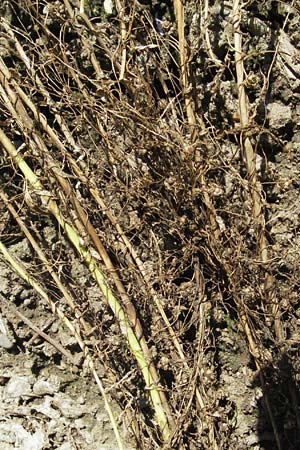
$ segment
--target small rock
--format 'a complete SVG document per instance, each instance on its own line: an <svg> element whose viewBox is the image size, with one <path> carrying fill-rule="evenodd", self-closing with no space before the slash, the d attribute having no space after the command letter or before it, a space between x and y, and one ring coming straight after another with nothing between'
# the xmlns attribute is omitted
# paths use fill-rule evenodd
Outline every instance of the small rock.
<svg viewBox="0 0 300 450"><path fill-rule="evenodd" d="M54 398L54 404L61 412L64 417L72 419L73 418L78 418L82 416L86 413L88 412L86 407L82 405L80 405L77 401L66 395L61 394L57 394Z"/></svg>
<svg viewBox="0 0 300 450"><path fill-rule="evenodd" d="M298 144L300 144L300 132L296 133L295 134L292 139L293 143Z"/></svg>
<svg viewBox="0 0 300 450"><path fill-rule="evenodd" d="M14 344L8 337L6 334L0 334L0 347L1 347L8 350L12 348Z"/></svg>
<svg viewBox="0 0 300 450"><path fill-rule="evenodd" d="M60 413L55 409L53 409L51 405L52 399L51 397L47 396L45 396L42 403L32 405L32 409L33 409L51 419L57 419L60 417Z"/></svg>
<svg viewBox="0 0 300 450"><path fill-rule="evenodd" d="M282 104L274 102L274 103L269 104L267 108L268 112L268 116L269 122L270 127L274 129L280 129L282 128L291 122L292 116L292 112L290 107Z"/></svg>
<svg viewBox="0 0 300 450"><path fill-rule="evenodd" d="M38 395L53 394L58 391L59 387L59 384L51 383L47 380L39 380L34 384L33 388L33 392Z"/></svg>
<svg viewBox="0 0 300 450"><path fill-rule="evenodd" d="M43 430L39 429L34 433L32 434L25 429L22 425L11 420L12 421L7 422L0 427L0 443L5 442L9 443L13 443L15 449L24 450L42 450L46 443L45 434ZM5 433L7 433L6 439L5 437Z"/></svg>
<svg viewBox="0 0 300 450"><path fill-rule="evenodd" d="M76 427L79 429L85 428L89 430L91 430L97 423L95 418L94 415L90 414L85 414L83 417L75 420Z"/></svg>
<svg viewBox="0 0 300 450"><path fill-rule="evenodd" d="M57 450L74 450L75 448L72 444L68 442L64 442L62 445L57 448Z"/></svg>
<svg viewBox="0 0 300 450"><path fill-rule="evenodd" d="M11 429L10 423L2 422L4 423L0 423L0 439L1 449L4 443L9 444L14 444L15 441L14 436Z"/></svg>
<svg viewBox="0 0 300 450"><path fill-rule="evenodd" d="M6 391L5 392L6 398L10 397L11 398L15 398L30 394L31 392L31 386L27 378L18 376L13 376L9 381L6 387Z"/></svg>
<svg viewBox="0 0 300 450"><path fill-rule="evenodd" d="M112 15L114 12L114 7L115 9L114 2L111 0L104 0L103 6L105 11L107 15Z"/></svg>

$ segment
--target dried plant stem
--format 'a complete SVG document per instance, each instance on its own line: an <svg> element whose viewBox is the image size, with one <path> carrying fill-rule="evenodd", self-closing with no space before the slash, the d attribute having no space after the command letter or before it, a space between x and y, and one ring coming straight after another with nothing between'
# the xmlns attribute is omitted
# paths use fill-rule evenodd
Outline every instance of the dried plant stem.
<svg viewBox="0 0 300 450"><path fill-rule="evenodd" d="M186 112L191 131L191 140L193 144L197 139L198 132L197 129L197 119L199 123L202 130L205 126L201 117L196 118L194 104L192 96L190 83L189 76L189 68L187 50L187 46L185 36L185 32L184 5L182 0L173 0L177 23L178 35L179 46L180 62L181 74L182 90L185 103Z"/></svg>
<svg viewBox="0 0 300 450"><path fill-rule="evenodd" d="M29 319L17 310L17 309L12 303L7 300L3 298L1 298L1 300L6 302L7 306L8 304L11 310L12 309L13 314L17 316L29 327L38 335L51 344L59 352L67 358L67 360L75 366L77 366L78 363L74 358L71 352L70 352L66 349L58 342L54 339L52 338L39 328Z"/></svg>
<svg viewBox="0 0 300 450"><path fill-rule="evenodd" d="M241 138L241 143L247 170L249 183L251 190L253 206L253 217L259 229L258 241L258 245L261 262L266 266L268 262L268 245L265 232L265 223L263 210L261 188L257 178L256 163L256 155L249 136L243 136L243 132L249 125L249 102L245 87L245 73L243 61L242 36L240 28L241 14L241 7L240 0L233 0L233 6L232 15L234 35L235 60L238 91L239 111L240 123L242 131ZM274 283L272 275L266 272L265 279L265 288L266 296L271 304L271 309L273 314L275 326L275 331L277 338L281 340L284 337L279 315L279 308L275 296L270 296L270 292L274 295ZM244 328L248 341L250 350L255 359L256 365L260 372L260 377L263 388L264 386L264 379L260 367L259 361L251 331L248 322L247 314L241 310L240 314L241 322ZM275 437L278 449L281 450L280 440L277 428L268 399L267 400L267 406Z"/></svg>
<svg viewBox="0 0 300 450"><path fill-rule="evenodd" d="M233 5L233 19L234 37L235 59L238 91L239 113L240 124L243 132L249 125L249 101L246 93L245 86L242 42L242 36L240 30L240 0L234 0ZM260 225L263 231L261 235L260 248L262 262L267 262L267 244L264 231L264 219L262 209L262 202L260 188L258 184L256 166L256 155L249 136L243 137L243 133L241 137L243 152L243 156L245 160L251 191L253 203L253 217Z"/></svg>
<svg viewBox="0 0 300 450"><path fill-rule="evenodd" d="M249 102L245 87L245 73L243 61L242 38L240 30L240 21L241 13L239 0L234 0L233 5L233 20L234 36L235 58L238 90L239 110L240 122L242 130L241 139L241 143L243 150L243 154L246 164L249 183L251 190L253 205L253 217L255 222L258 226L258 245L261 263L266 267L269 261L268 254L268 244L265 229L265 223L261 187L257 177L256 164L256 154L250 139L248 136L243 137L243 132L249 125ZM281 341L284 337L280 316L279 306L274 289L274 281L272 276L266 269L265 280L265 291L268 302L271 306L272 314L274 319L275 331L277 338Z"/></svg>
<svg viewBox="0 0 300 450"><path fill-rule="evenodd" d="M121 44L120 42L121 48L121 66L119 76L119 81L123 80L126 68L126 57L127 59L126 53L127 55L126 46L126 34L127 36L126 25L124 19L124 17L125 9L120 0L116 0L116 7L118 14L118 15L120 22L120 32Z"/></svg>
<svg viewBox="0 0 300 450"><path fill-rule="evenodd" d="M209 15L209 0L204 0L204 15L203 13L204 19L204 31L206 44L208 53L212 61L219 67L223 67L223 63L218 59L212 49L211 44L208 27Z"/></svg>

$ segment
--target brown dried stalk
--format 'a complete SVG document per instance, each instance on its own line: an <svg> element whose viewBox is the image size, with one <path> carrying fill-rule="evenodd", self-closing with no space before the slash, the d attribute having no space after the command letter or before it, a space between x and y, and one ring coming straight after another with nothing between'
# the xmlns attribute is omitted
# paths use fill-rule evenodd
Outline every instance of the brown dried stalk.
<svg viewBox="0 0 300 450"><path fill-rule="evenodd" d="M265 289L266 297L271 308L274 320L276 337L281 341L284 337L283 329L280 318L280 311L278 301L276 297L273 276L267 271L267 266L269 262L268 251L268 244L265 229L265 223L262 190L258 179L256 167L256 153L252 144L250 137L244 134L250 123L249 118L249 100L245 88L245 71L243 61L244 56L242 48L242 35L240 31L241 9L239 0L234 0L233 7L233 22L234 36L235 58L238 91L239 109L239 115L241 127L241 143L243 152L243 156L245 161L248 175L248 179L252 195L254 223L258 225L258 246L261 263L266 267L265 280Z"/></svg>
<svg viewBox="0 0 300 450"><path fill-rule="evenodd" d="M78 365L78 361L74 358L71 352L66 349L58 342L43 331L38 327L29 319L25 316L10 302L1 296L1 301L6 303L12 311L14 315L18 317L30 328L38 335L53 346L56 350L66 357L68 361L76 367Z"/></svg>
<svg viewBox="0 0 300 450"><path fill-rule="evenodd" d="M181 75L182 91L185 103L186 112L191 131L191 140L193 144L197 139L198 132L197 128L198 124L197 121L198 121L202 130L205 128L204 123L202 117L196 117L194 104L192 96L190 81L189 64L188 62L187 45L185 37L185 32L184 5L182 0L174 0L174 8L176 16L178 33Z"/></svg>
<svg viewBox="0 0 300 450"><path fill-rule="evenodd" d="M241 128L241 144L243 151L243 155L246 165L249 183L251 190L253 206L253 218L259 229L258 236L258 245L261 262L267 267L268 261L268 245L265 232L265 223L261 187L258 178L256 168L256 154L249 136L244 135L244 131L249 125L249 102L245 87L245 71L243 61L244 55L242 45L242 36L240 28L241 14L241 7L240 0L233 0L232 16L234 35L235 61L237 78L239 109L239 116ZM265 291L267 299L272 302L271 307L274 318L276 336L279 340L283 340L283 331L279 313L279 306L274 293L274 281L272 275L266 271L265 280ZM260 378L262 387L264 387L264 380L256 348L248 321L247 315L242 309L240 312L240 319L245 331L248 340L250 351L254 357L257 368L260 372ZM266 404L274 432L278 449L282 449L278 432L269 400L266 395L267 400Z"/></svg>

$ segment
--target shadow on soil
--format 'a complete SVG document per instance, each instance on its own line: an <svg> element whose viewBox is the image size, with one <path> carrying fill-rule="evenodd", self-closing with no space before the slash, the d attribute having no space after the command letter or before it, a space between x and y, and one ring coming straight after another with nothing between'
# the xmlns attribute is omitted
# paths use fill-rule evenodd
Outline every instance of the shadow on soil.
<svg viewBox="0 0 300 450"><path fill-rule="evenodd" d="M297 382L298 368L298 362L294 354L292 358L289 354L284 354L277 367L267 367L262 370L256 381L262 385L262 377L264 380L263 395L259 401L259 416L257 428L261 450L300 450L300 406L299 379ZM272 414L273 425L271 420Z"/></svg>

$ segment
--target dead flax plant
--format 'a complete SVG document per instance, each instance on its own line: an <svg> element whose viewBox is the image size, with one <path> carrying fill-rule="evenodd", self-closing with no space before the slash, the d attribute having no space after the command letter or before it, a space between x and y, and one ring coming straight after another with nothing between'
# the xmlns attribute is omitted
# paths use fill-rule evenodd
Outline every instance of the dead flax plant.
<svg viewBox="0 0 300 450"><path fill-rule="evenodd" d="M240 0L234 0L233 5L232 15L234 34L235 59L237 79L239 108L239 116L241 128L241 139L242 155L246 165L253 206L253 215L254 223L257 228L258 240L258 247L261 263L265 269L265 290L267 302L271 304L274 321L276 337L280 342L284 337L280 316L279 306L274 293L274 281L272 276L268 271L269 258L268 253L268 244L266 236L262 189L258 179L256 168L256 154L250 138L245 131L249 125L249 101L245 87L245 71L243 61L242 35L240 30L241 10Z"/></svg>
<svg viewBox="0 0 300 450"><path fill-rule="evenodd" d="M82 166L79 161L75 162L67 149L67 145L64 146L57 135L61 132L60 138L70 145L71 149L84 153L84 149L78 145L73 137L72 133L69 129L65 120L63 114L55 113L55 119L60 128L59 133L47 123L47 119L40 114L39 110L25 93L24 91L22 92L21 87L13 84L15 80L10 78L10 82L14 86L20 97L26 106L33 114L35 119L42 127L51 139L55 146L58 146L64 158L69 161L70 165L77 175L79 180L84 181L89 190L92 187L94 194L94 198L100 198L99 204L101 201L96 182L92 184L82 172ZM31 61L28 67L28 72L32 79L38 86L42 95L48 104L50 104L52 110L55 111L55 104L51 104L51 96L48 91L46 83L40 83L40 77L37 75L38 71L34 69L34 63L23 52L27 59L27 61ZM92 101L88 102L88 97L89 93L87 89L85 89L85 84L81 73L71 66L71 60L63 57L64 63L68 68L73 80L83 94L88 105L91 105L91 111L92 109ZM207 191L205 189L205 184L202 178L200 183L205 192L207 209L208 208L211 225L215 239L217 240L219 235L218 228L215 218L215 212ZM144 278L146 289L150 285L151 287L151 281L149 278L149 272L145 271L142 264L139 268L141 274ZM182 351L180 351L181 344L175 330L173 332L173 342L178 354L182 355ZM91 51L90 56L96 74L101 74L96 60ZM87 18L82 15L85 24L96 35L99 36L99 32L91 25ZM35 152L38 152L39 143L43 145L40 140L40 136L36 136L34 142L35 148ZM97 119L101 133L105 137L105 128L97 116ZM200 409L203 407L204 397L199 396L196 390L196 395L199 401ZM118 57L113 54L113 65L118 68L117 66L118 62ZM65 201L69 201L67 192L69 188L67 186L64 193ZM169 321L164 321L172 337L172 332L168 324ZM50 168L53 162L48 159L48 167ZM133 89L126 86L126 89L132 93ZM126 117L126 110L122 112L125 121ZM102 204L105 211L108 211L106 204ZM158 311L161 305L155 301ZM112 112L116 115L121 114L121 111ZM44 145L42 148L44 154L47 154ZM64 176L63 172L59 172L57 176ZM164 320L164 312L162 307L161 314ZM161 134L158 129L157 134L161 139ZM213 425L210 425L210 432L213 431ZM201 295L201 286L199 286L199 295ZM200 320L204 321L203 312ZM131 112L137 115L136 111L131 110ZM190 401L187 405L187 410L190 406ZM183 354L182 360L184 361L185 355ZM177 118L180 116L177 110ZM78 227L80 230L80 223L78 222ZM194 394L189 398L193 399ZM155 290L154 292L155 296L157 297ZM193 117L190 115L186 114L189 117ZM74 204L72 209L75 210ZM194 122L189 119L192 124ZM184 141L184 137L180 140ZM193 385L191 389L195 389ZM70 12L72 14L72 7ZM83 44L84 46L84 40L82 40ZM200 389L204 388L202 385ZM21 111L21 108L17 111ZM20 56L22 60L21 53ZM185 94L183 96L185 99ZM119 67L121 69L120 64Z"/></svg>
<svg viewBox="0 0 300 450"><path fill-rule="evenodd" d="M189 125L191 130L191 141L195 142L196 139L197 127L198 126L197 119L199 122L201 130L205 128L202 118L198 116L196 120L194 104L192 96L192 90L190 82L190 74L188 57L187 46L185 35L185 21L184 4L182 0L174 0L174 7L177 23L180 64L181 73L182 93L184 99L186 112L188 120Z"/></svg>
<svg viewBox="0 0 300 450"><path fill-rule="evenodd" d="M16 114L12 114L15 116L16 116ZM41 142L38 143L41 144ZM77 204L77 206L78 206L78 205Z"/></svg>
<svg viewBox="0 0 300 450"><path fill-rule="evenodd" d="M16 119L22 130L24 127L24 123L27 127L27 133L24 129L24 134L31 134L35 145L35 152L40 150L43 156L49 160L49 155L45 145L36 131L33 131L33 125L32 121L24 109L19 97L18 98L8 84L12 82L14 87L22 99L25 105L30 108L33 113L35 118L43 127L54 141L55 146L59 144L59 148L63 149L65 154L66 152L55 133L48 125L44 116L40 114L31 101L26 95L24 91L14 82L7 68L3 63L2 68L2 74L6 73L6 79L3 80L10 99L10 101L6 94L6 103L12 116ZM20 44L18 47L20 55L28 69L30 68L32 76L36 80L44 95L46 95L47 101L51 100L46 88L41 82L40 78L33 71L33 65L23 51L22 47ZM51 171L55 173L56 177L60 182L64 189L68 199L73 196L71 190L63 176L62 172L56 169L52 159L48 163ZM62 125L62 131L66 134L67 140L73 144L72 139L70 139L71 135L67 130L67 126L64 126L63 120L57 113L56 116L57 122ZM73 198L73 205L78 210L81 217L81 222L85 224L87 223L84 213ZM15 111L13 105L17 105L16 110ZM4 98L4 89L2 92ZM103 251L99 253L103 255Z"/></svg>
<svg viewBox="0 0 300 450"><path fill-rule="evenodd" d="M199 137L199 127L201 132L206 133L206 127L202 116L196 115L194 101L192 95L191 77L188 50L185 34L185 19L184 2L181 0L173 0L174 8L177 22L178 40L181 74L182 94L185 104L185 108L191 135L191 143L190 147L195 154L195 161L203 160L203 155L199 156L196 147L200 144ZM219 227L216 218L217 216L209 195L205 178L204 171L200 169L197 179L201 186L202 190L202 195L203 201L206 207L208 216L212 230L212 237L214 242L218 247L219 235ZM211 449L216 450L219 448L216 440L214 427L209 417L207 421L208 429L208 438ZM206 402L203 395L200 392L200 388L195 384L195 395L200 409L204 410ZM179 344L175 341L176 348L182 360L184 361L184 356ZM200 276L198 267L196 278L201 292ZM198 318L202 324L202 333L203 331L203 317ZM206 39L209 45L209 37L206 29Z"/></svg>
<svg viewBox="0 0 300 450"><path fill-rule="evenodd" d="M188 363L183 351L182 346L165 312L160 299L152 285L150 277L143 263L116 219L114 215L101 197L95 183L93 183L93 178L88 180L74 160L67 153L67 158L70 162L77 176L87 187L101 209L110 220L113 225L116 229L126 248L132 257L131 262L134 261L141 275L141 287L145 292L146 296L149 292L153 300L162 319L162 325L166 327L169 333L175 349L188 372L190 369ZM193 383L193 394L191 398L195 395L197 400L198 405L201 410L205 410L205 404L204 395L200 393L200 389L197 384ZM213 427L211 422L207 417L200 420L208 423L209 433L209 440L211 448L215 450L218 448L214 435ZM203 307L201 309L202 313L199 319L202 324L205 323ZM80 222L89 224L87 217ZM98 250L99 247L92 234L92 238ZM201 295L202 289L201 284L199 284L199 295ZM111 273L113 273L113 267L107 266ZM120 295L125 295L125 290L119 291ZM131 301L127 298L127 305ZM196 278L200 281L200 276ZM66 193L68 198L71 196ZM195 379L199 378L196 374ZM201 333L205 333L203 329ZM99 254L104 253L100 251Z"/></svg>
<svg viewBox="0 0 300 450"><path fill-rule="evenodd" d="M142 328L131 301L126 292L110 259L95 230L89 220L87 216L73 192L71 187L63 173L56 165L47 148L36 132L32 130L32 124L30 119L24 109L14 113L12 106L10 111L14 118L22 117L22 126L29 123L31 124L27 131L31 133L36 145L36 149L39 149L48 169L56 178L65 194L66 203L71 201L73 207L76 212L75 223L81 235L86 237L89 236L96 248L100 257L102 258L118 290L120 296L125 306L127 316L131 323L139 340L147 359L148 368L151 372L157 386L159 382L157 374L150 357L148 348L145 341ZM49 133L51 138L55 137L54 144L63 149L64 147L55 134L48 125L45 118L41 116L31 101L19 86L18 91L25 102L34 113L35 118L40 121L44 129ZM163 391L160 391L163 403L171 422L171 412L167 404ZM2 60L2 73L6 75L6 86L7 84L7 79L11 79L9 72ZM12 102L21 106L20 102L11 90ZM38 82L44 93L48 93L46 89L38 77ZM20 44L20 55L23 55L22 48ZM59 123L63 123L62 118L59 118ZM46 99L50 99L49 93ZM31 67L30 60L28 66Z"/></svg>
<svg viewBox="0 0 300 450"><path fill-rule="evenodd" d="M144 280L146 287L148 287L158 309L174 343L174 345L180 357L186 366L188 368L185 356L184 356L182 348L174 331L165 313L159 298L157 294L151 285L149 276L144 268L143 264L115 218L108 208L105 204L104 200L100 197L98 192L94 188L90 189L92 194L103 211L108 216L123 240L126 247L130 252ZM86 183L87 181L79 167L75 165L73 160L72 165L80 179ZM204 402L200 393L199 389L195 387L197 399L202 410L204 407ZM185 84L187 83L186 70L185 68L183 71L183 79ZM184 42L184 35L180 34L180 41ZM184 66L188 66L184 56L182 60L185 61ZM121 5L118 5L118 11L121 12ZM74 76L74 80L78 82L78 77ZM210 430L210 437L212 440L212 430ZM216 443L213 441L213 447L216 448ZM74 75L74 70L70 72ZM88 183L91 184L91 179ZM122 78L120 74L120 79ZM188 108L189 112L190 108Z"/></svg>
<svg viewBox="0 0 300 450"><path fill-rule="evenodd" d="M269 259L268 244L266 236L262 190L258 178L256 168L256 154L250 138L246 132L249 123L249 100L246 92L245 85L246 79L243 61L244 57L242 41L242 34L240 28L242 5L240 0L233 0L232 19L234 34L235 61L236 69L238 93L239 117L241 128L241 141L242 155L246 165L253 206L253 215L254 223L257 228L257 244L261 263L265 269L265 293L268 304L271 304L271 309L274 321L275 334L279 342L284 339L284 334L280 317L280 309L276 296L273 276L268 272ZM241 323L245 331L248 341L250 351L254 358L259 374L262 387L263 389L265 384L259 352L257 352L256 344L253 338L247 315L243 309L240 313ZM266 403L269 415L272 425L278 450L282 449L280 439L272 410L268 396L266 396Z"/></svg>
<svg viewBox="0 0 300 450"><path fill-rule="evenodd" d="M174 0L174 9L176 14L178 33L181 75L182 89L182 93L185 103L186 112L191 131L191 146L192 152L195 152L195 162L204 161L204 155L200 155L196 148L200 144L199 137L200 137L198 128L200 128L200 132L206 133L206 127L202 116L196 115L195 111L195 107L192 95L191 77L189 60L186 40L185 35L185 21L184 4L182 0ZM202 190L202 197L207 209L209 219L212 230L213 237L216 244L219 240L219 227L215 210L208 193L207 184L205 178L204 171L200 169L199 171L198 180ZM207 10L207 3L205 6L205 14Z"/></svg>
<svg viewBox="0 0 300 450"><path fill-rule="evenodd" d="M134 331L134 322L133 325L117 299L109 287L102 272L98 269L98 264L88 249L83 247L81 241L80 237L73 226L66 222L56 202L49 191L45 191L38 177L31 170L20 154L16 150L11 142L2 130L0 130L0 141L8 154L23 173L28 182L32 187L37 195L39 196L44 208L52 214L66 233L69 239L78 252L84 259L91 273L97 282L106 300L119 322L121 331L126 336L130 348L143 374L147 389L149 389L158 424L164 441L168 442L171 434L168 421L161 399L156 381L153 378L152 373L149 369L149 365L140 344L141 336L137 337Z"/></svg>

